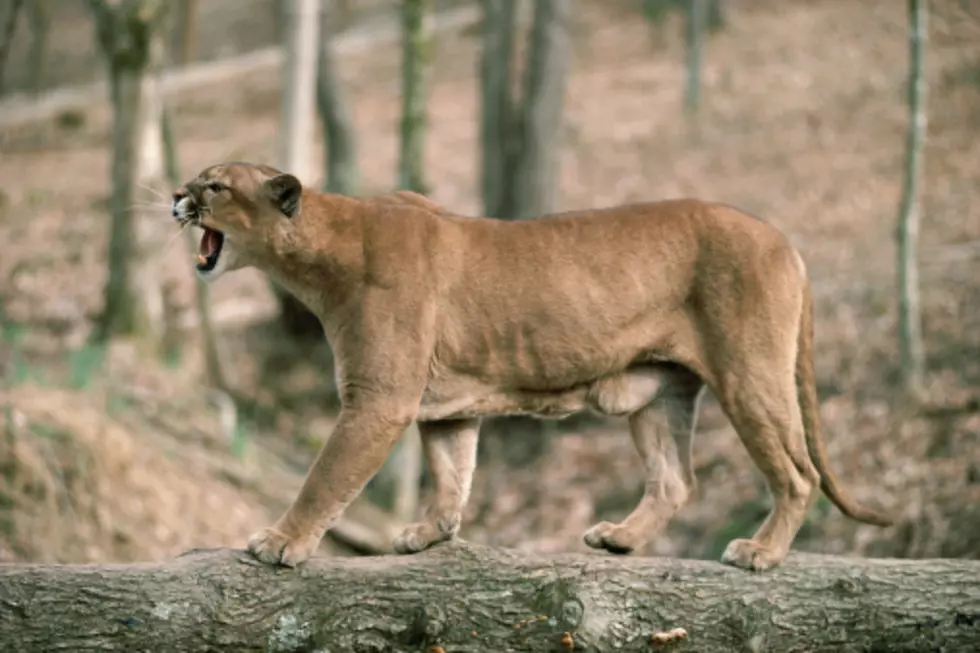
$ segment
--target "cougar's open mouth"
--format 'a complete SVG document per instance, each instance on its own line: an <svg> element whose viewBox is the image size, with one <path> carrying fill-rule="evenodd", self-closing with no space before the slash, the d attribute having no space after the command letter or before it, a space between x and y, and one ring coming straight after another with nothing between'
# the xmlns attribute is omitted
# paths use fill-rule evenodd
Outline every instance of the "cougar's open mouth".
<svg viewBox="0 0 980 653"><path fill-rule="evenodd" d="M200 243L198 256L197 270L203 272L208 272L214 269L219 259L224 243L224 235L220 232L202 225L203 233Z"/></svg>

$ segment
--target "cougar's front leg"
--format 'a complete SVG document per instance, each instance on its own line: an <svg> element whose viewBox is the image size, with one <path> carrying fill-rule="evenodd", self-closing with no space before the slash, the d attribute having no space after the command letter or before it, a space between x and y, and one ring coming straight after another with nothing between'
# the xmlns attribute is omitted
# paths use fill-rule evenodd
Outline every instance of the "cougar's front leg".
<svg viewBox="0 0 980 653"><path fill-rule="evenodd" d="M383 464L393 445L412 421L415 412L409 407L376 402L343 409L338 423L309 471L299 494L291 506L275 525L253 535L248 542L248 551L264 563L294 566L312 556L325 532Z"/></svg>
<svg viewBox="0 0 980 653"><path fill-rule="evenodd" d="M327 529L381 467L392 447L416 416L427 377L429 353L421 314L413 312L390 297L376 296L365 301L364 311L347 340L334 344L340 380L342 408L337 424L308 473L299 495L276 524L253 535L248 542L248 551L264 563L294 566L310 557ZM368 309L373 305L384 309L371 313Z"/></svg>

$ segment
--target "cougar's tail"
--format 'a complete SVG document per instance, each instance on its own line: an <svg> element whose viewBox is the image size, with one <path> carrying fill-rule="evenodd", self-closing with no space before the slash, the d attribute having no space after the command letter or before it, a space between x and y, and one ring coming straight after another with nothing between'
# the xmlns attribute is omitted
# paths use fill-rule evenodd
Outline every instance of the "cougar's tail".
<svg viewBox="0 0 980 653"><path fill-rule="evenodd" d="M891 517L860 505L842 488L839 481L830 468L821 428L813 362L813 312L812 293L808 282L804 290L804 301L798 337L798 348L796 364L796 371L798 394L808 451L821 477L821 489L838 507L847 516L858 521L879 526L890 526L895 522Z"/></svg>

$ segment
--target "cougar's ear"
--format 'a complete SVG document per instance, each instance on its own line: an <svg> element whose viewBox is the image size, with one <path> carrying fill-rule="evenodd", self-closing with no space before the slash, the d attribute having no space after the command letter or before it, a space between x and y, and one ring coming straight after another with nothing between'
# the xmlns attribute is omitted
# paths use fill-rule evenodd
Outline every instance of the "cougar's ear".
<svg viewBox="0 0 980 653"><path fill-rule="evenodd" d="M272 201L285 216L292 218L299 212L302 186L299 180L291 174L284 173L268 179L264 184Z"/></svg>

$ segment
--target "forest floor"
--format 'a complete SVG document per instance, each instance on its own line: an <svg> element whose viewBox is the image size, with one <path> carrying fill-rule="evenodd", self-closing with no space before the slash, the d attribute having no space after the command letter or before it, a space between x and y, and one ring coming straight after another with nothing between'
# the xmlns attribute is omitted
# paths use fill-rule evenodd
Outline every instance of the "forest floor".
<svg viewBox="0 0 980 653"><path fill-rule="evenodd" d="M632 2L580 3L573 30L575 56L566 97L558 208L571 209L692 195L740 206L784 229L803 253L815 287L817 368L822 415L833 467L856 498L900 516L900 524L887 530L853 523L825 501L818 502L795 546L801 550L869 555L980 557L980 411L970 405L980 382L980 22L954 0L934 1L927 56L930 111L920 252L930 411L907 411L897 397L896 299L894 229L901 188L907 111L904 102L908 60L905 5L893 0L728 1L729 23L705 44L703 104L697 129L683 119L683 25L675 16L658 32L641 20ZM194 546L239 546L287 504L334 420L326 345L300 352L277 332L274 303L265 280L251 270L224 277L210 288L225 370L236 392L264 409L230 435L219 404L202 388L189 256L179 240L152 253L149 260L183 313L180 354L161 362L131 342L118 342L103 356L83 344L101 305L107 237L109 111L99 107L0 132L0 302L3 427L0 450L0 560L142 560L166 558ZM580 536L594 521L624 517L643 492L642 468L622 421L568 423L542 458L517 467L492 457L479 465L462 538L540 551L585 550ZM761 479L712 397L705 401L694 449L700 492L642 553L715 558L730 538L752 533L769 505ZM435 52L425 164L433 198L458 214L478 213L478 31L470 27L440 36ZM171 97L184 175L222 159L275 159L280 76L262 73ZM394 185L398 144L400 51L394 42L338 61L354 115L363 193L387 192ZM146 205L145 224L167 220L162 207Z"/></svg>

